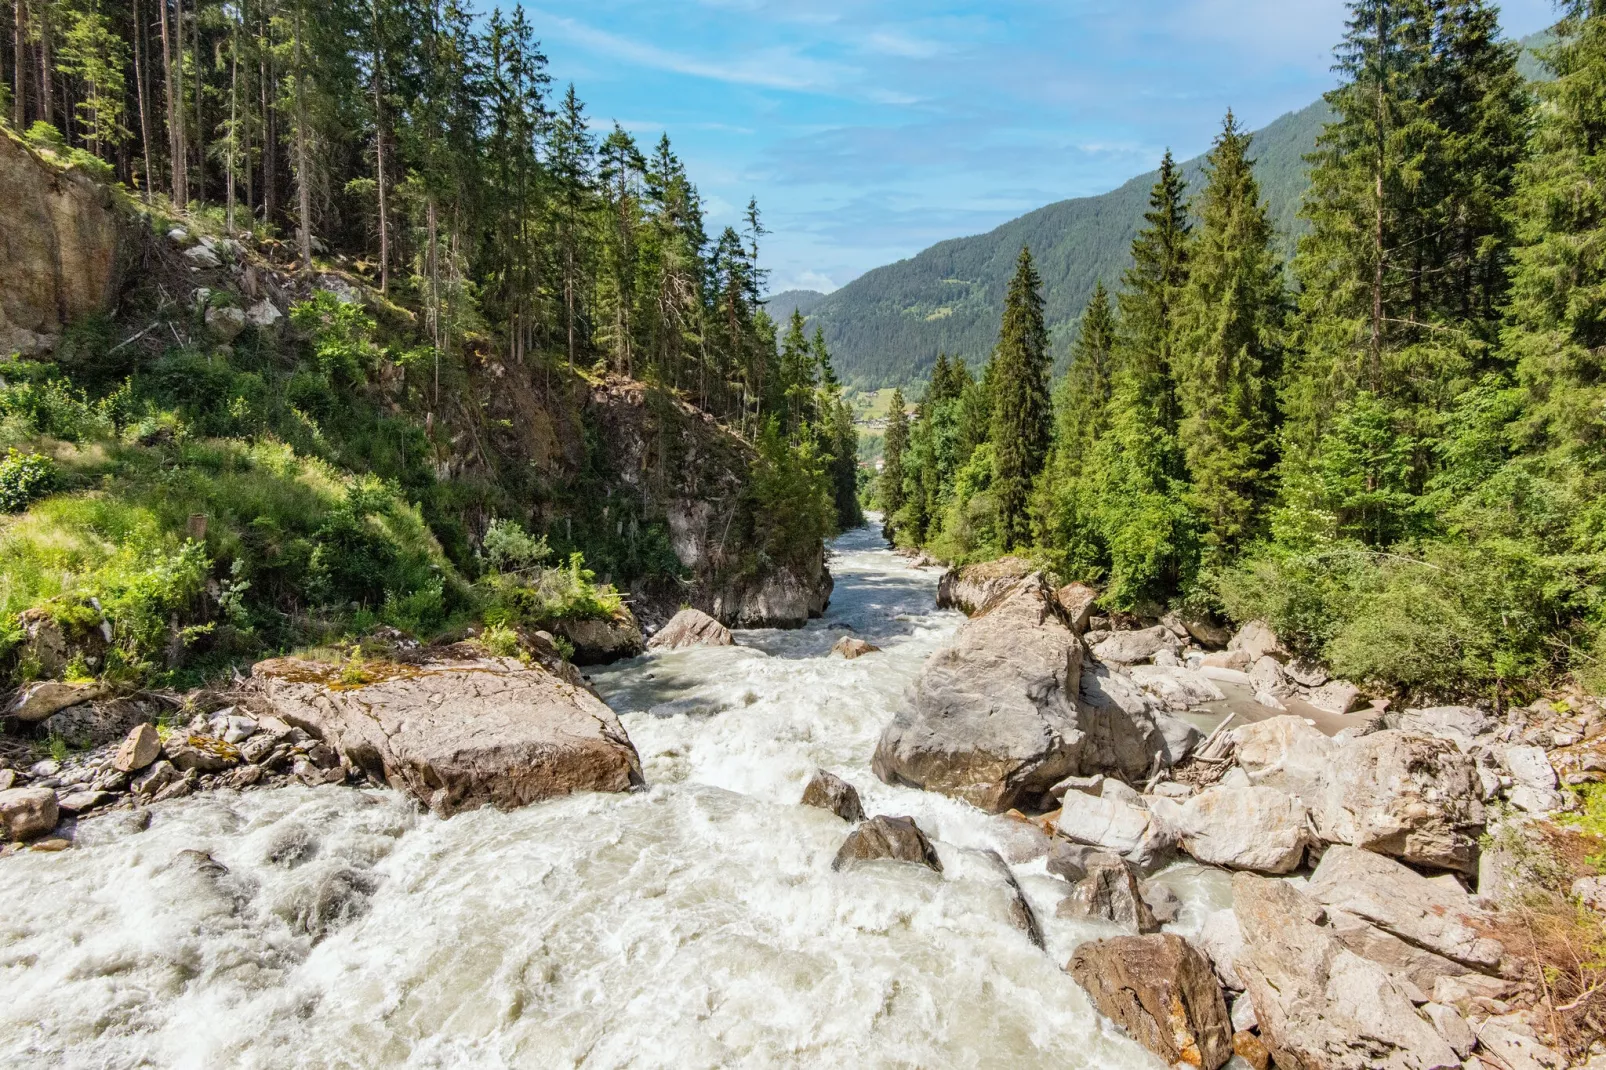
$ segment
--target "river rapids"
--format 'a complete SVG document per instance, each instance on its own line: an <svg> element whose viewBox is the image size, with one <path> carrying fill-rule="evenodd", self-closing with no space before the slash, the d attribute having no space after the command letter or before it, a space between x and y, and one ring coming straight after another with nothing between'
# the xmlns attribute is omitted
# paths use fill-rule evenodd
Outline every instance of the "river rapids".
<svg viewBox="0 0 1606 1070"><path fill-rule="evenodd" d="M78 849L56 854L25 852L0 862L0 1064L9 1067L834 1067L1155 1068L1159 1061L1099 1019L1063 967L1077 943L1114 932L1100 923L1054 917L1066 887L1025 852L1019 825L939 795L881 784L869 770L875 742L925 660L963 619L934 608L937 571L913 569L866 527L834 543L835 592L827 616L802 630L738 632L738 645L639 658L593 674L639 750L650 788L637 794L574 796L506 814L487 809L440 821L395 792L331 787L212 793L155 807L144 832L120 814L84 823ZM911 815L936 842L945 872L887 862L832 872L847 824L797 800L817 767L833 771L858 787L867 813ZM1183 864L1161 875L1185 900L1176 931L1194 931L1205 911L1228 904L1224 878ZM1007 857L1046 931L1046 953L1010 923L1010 890L988 849ZM884 650L852 661L826 655L845 628Z"/></svg>

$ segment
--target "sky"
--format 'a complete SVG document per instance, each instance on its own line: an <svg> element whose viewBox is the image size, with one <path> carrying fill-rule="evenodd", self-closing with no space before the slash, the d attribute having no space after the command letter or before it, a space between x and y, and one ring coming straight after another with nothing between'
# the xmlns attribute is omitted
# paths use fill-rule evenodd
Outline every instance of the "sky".
<svg viewBox="0 0 1606 1070"><path fill-rule="evenodd" d="M909 256L941 239L979 233L1053 200L1103 193L1156 166L1167 146L1182 160L1206 151L1228 106L1252 129L1311 102L1334 84L1331 51L1345 25L1341 0L660 0L524 0L524 11L544 45L556 87L573 81L597 130L619 124L648 145L666 131L703 195L710 233L738 222L749 197L757 198L768 234L760 250L771 293L794 288L831 291L871 268ZM1501 15L1508 36L1523 37L1555 21L1552 0L1507 0Z"/></svg>

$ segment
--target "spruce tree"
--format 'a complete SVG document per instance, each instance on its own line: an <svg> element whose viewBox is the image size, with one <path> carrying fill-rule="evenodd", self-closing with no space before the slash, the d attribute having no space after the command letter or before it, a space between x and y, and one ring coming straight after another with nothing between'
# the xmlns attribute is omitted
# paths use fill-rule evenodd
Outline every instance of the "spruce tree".
<svg viewBox="0 0 1606 1070"><path fill-rule="evenodd" d="M1206 185L1197 206L1200 226L1191 251L1189 279L1180 304L1176 344L1178 395L1183 418L1178 433L1193 488L1192 501L1206 528L1206 540L1223 561L1253 533L1256 517L1270 494L1269 477L1273 458L1274 400L1282 340L1282 270L1273 250L1275 238L1248 155L1252 138L1229 113L1205 165Z"/></svg>
<svg viewBox="0 0 1606 1070"><path fill-rule="evenodd" d="M1059 384L1055 401L1056 420L1055 459L1064 479L1077 476L1087 452L1104 427L1111 390L1117 335L1117 323L1108 292L1101 278L1096 284L1095 289L1079 321L1069 369Z"/></svg>
<svg viewBox="0 0 1606 1070"><path fill-rule="evenodd" d="M1009 550L1028 543L1031 533L1029 505L1033 483L1043 465L1050 442L1052 413L1047 378L1051 361L1048 336L1044 322L1041 279L1035 269L1029 249L1023 246L1006 296L999 341L993 358L994 390L991 439L994 445L995 480L993 486L997 501L1002 549Z"/></svg>
<svg viewBox="0 0 1606 1070"><path fill-rule="evenodd" d="M1179 415L1172 368L1176 310L1187 278L1190 229L1183 176L1169 151L1165 153L1145 217L1146 225L1134 241L1132 249L1133 266L1124 274L1124 287L1119 299L1121 314L1121 357L1124 374L1131 380L1129 393L1147 410L1146 416L1163 436L1174 435ZM1160 459L1168 471L1176 469L1175 457Z"/></svg>
<svg viewBox="0 0 1606 1070"><path fill-rule="evenodd" d="M894 528L894 518L904 504L904 453L908 443L908 424L904 397L900 388L893 390L884 438L883 464L878 490L878 497L883 513L883 530L890 538Z"/></svg>

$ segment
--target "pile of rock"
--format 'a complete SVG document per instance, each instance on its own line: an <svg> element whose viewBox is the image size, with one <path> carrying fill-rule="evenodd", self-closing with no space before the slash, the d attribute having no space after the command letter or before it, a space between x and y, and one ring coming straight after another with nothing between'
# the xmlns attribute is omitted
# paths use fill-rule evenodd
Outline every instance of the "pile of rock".
<svg viewBox="0 0 1606 1070"><path fill-rule="evenodd" d="M216 788L248 789L298 782L311 785L343 782L352 771L333 750L304 731L272 716L253 716L232 705L197 715L181 726L159 728L148 721L136 724L121 741L59 760L49 758L18 769L0 763L0 838L9 841L8 851L23 843L57 850L71 844L78 820L106 812L149 805Z"/></svg>

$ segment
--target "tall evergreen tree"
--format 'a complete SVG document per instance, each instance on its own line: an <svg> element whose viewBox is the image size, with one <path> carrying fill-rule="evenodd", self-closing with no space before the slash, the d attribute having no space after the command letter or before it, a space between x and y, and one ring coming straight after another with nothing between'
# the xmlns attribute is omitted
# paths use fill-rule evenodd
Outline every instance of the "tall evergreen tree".
<svg viewBox="0 0 1606 1070"><path fill-rule="evenodd" d="M1042 283L1027 247L1023 246L1005 300L1000 336L993 359L994 391L992 418L996 492L1003 549L1008 550L1029 543L1031 532L1029 505L1033 483L1043 465L1050 443L1052 414L1047 378L1051 361L1048 336L1043 317Z"/></svg>
<svg viewBox="0 0 1606 1070"><path fill-rule="evenodd" d="M1064 478L1073 478L1078 474L1087 452L1104 428L1110 398L1117 340L1117 322L1107 290L1100 279L1079 321L1070 364L1057 389L1055 451L1056 464L1062 466Z"/></svg>
<svg viewBox="0 0 1606 1070"><path fill-rule="evenodd" d="M1120 345L1123 374L1130 380L1130 398L1147 409L1145 416L1162 436L1174 435L1179 416L1174 379L1173 354L1176 312L1188 274L1190 230L1183 177L1168 150L1162 160L1159 176L1151 192L1145 225L1132 245L1133 266L1125 273L1119 301L1121 326ZM1177 467L1173 456L1159 459L1169 472Z"/></svg>
<svg viewBox="0 0 1606 1070"><path fill-rule="evenodd" d="M1189 279L1179 308L1176 345L1178 393L1183 418L1178 433L1193 486L1192 500L1206 527L1206 539L1222 562L1252 534L1257 515L1269 497L1276 386L1282 341L1282 270L1273 250L1275 238L1248 155L1252 139L1229 112L1205 164L1206 186L1196 208L1201 223L1191 251Z"/></svg>
<svg viewBox="0 0 1606 1070"><path fill-rule="evenodd" d="M880 476L877 497L884 514L883 529L890 534L894 526L893 519L904 504L904 452L907 445L909 432L905 400L901 389L893 389L884 437L883 464Z"/></svg>

